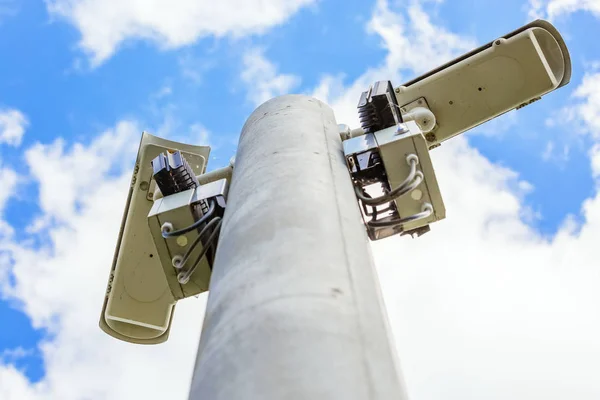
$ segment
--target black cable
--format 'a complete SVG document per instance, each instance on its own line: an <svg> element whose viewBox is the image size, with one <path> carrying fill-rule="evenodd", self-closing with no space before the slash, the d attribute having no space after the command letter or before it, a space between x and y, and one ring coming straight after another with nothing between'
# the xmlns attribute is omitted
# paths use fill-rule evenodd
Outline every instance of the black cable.
<svg viewBox="0 0 600 400"><path fill-rule="evenodd" d="M162 235L164 239L180 236L193 230L198 228L209 219L211 218L214 213L216 208L216 204L213 199L210 203L209 209L206 214L205 214L199 219L191 225L185 228L175 231L168 232L163 230Z"/></svg>
<svg viewBox="0 0 600 400"><path fill-rule="evenodd" d="M386 221L374 221L372 220L367 223L371 227L388 227L392 226L401 225L413 221L429 217L433 212L432 208L428 208L421 212L411 216L403 218L398 218Z"/></svg>
<svg viewBox="0 0 600 400"><path fill-rule="evenodd" d="M365 212L368 216L372 216L372 219L376 219L378 214L377 206L370 206L372 210L370 214L367 212L366 211L366 207L367 207L363 202L364 210L365 208ZM372 196L365 191L363 187L362 192L363 196L372 199Z"/></svg>
<svg viewBox="0 0 600 400"><path fill-rule="evenodd" d="M195 248L200 242L204 236L209 230L212 226L218 223L221 219L220 217L216 217L208 223L200 232L196 239L192 243L184 255L181 262L177 265L177 269L181 269L187 262L191 254Z"/></svg>
<svg viewBox="0 0 600 400"><path fill-rule="evenodd" d="M202 251L194 263L187 271L183 271L178 274L178 281L183 284L188 283L189 279L202 259L206 254L208 250L211 246L219 233L222 222L220 218L217 224L211 233L211 234L207 240L205 245Z"/></svg>
<svg viewBox="0 0 600 400"><path fill-rule="evenodd" d="M203 251L198 257L190 269L194 269L195 269L197 265L206 254L209 249L213 248L215 252L220 234L220 229L222 224L222 220L220 220L211 233L211 234L207 240L206 246ZM210 269L212 270L212 266L209 264ZM189 274L193 273L193 271Z"/></svg>
<svg viewBox="0 0 600 400"><path fill-rule="evenodd" d="M368 205L381 205L391 201L411 191L419 185L423 179L423 174L416 168L420 158L414 154L409 154L406 159L407 162L410 167L409 173L405 180L392 190L386 191L385 190L383 195L375 198L363 196L362 190L355 186L355 192L358 198Z"/></svg>
<svg viewBox="0 0 600 400"><path fill-rule="evenodd" d="M407 179L400 185L389 192L379 197L375 198L370 198L363 195L362 190L364 189L354 186L357 197L366 204L372 206L379 206L390 202L404 195L413 190L421 184L423 180L423 175L421 171L416 171L416 173L412 176L413 180L411 182Z"/></svg>

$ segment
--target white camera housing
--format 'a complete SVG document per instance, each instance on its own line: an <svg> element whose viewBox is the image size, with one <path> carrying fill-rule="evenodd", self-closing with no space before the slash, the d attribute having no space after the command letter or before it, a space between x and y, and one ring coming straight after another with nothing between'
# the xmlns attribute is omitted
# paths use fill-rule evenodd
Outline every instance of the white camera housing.
<svg viewBox="0 0 600 400"><path fill-rule="evenodd" d="M539 99L545 94L567 84L571 75L570 57L564 41L556 29L547 21L537 20L429 72L424 75L394 89L389 81L378 81L362 93L357 107L362 130L355 131L344 127L340 130L345 156L370 239L377 240L399 233L420 235L429 231L429 224L445 218L445 209L428 152L444 141L515 108L520 108ZM372 194L366 190L372 185L379 185L382 195Z"/></svg>
<svg viewBox="0 0 600 400"><path fill-rule="evenodd" d="M153 344L167 341L174 308L176 301L169 287L148 223L148 215L153 205L154 189L153 172L151 161L165 150L181 150L196 176L204 173L210 150L208 146L194 146L162 139L143 132L120 230L100 320L100 328L108 334L121 340L141 344Z"/></svg>
<svg viewBox="0 0 600 400"><path fill-rule="evenodd" d="M520 108L537 100L543 95L567 84L571 75L571 63L568 50L562 37L552 24L543 20L537 20L495 40L402 85L395 89L397 102L404 117L417 107L428 107L436 117L436 126L425 135L431 149L446 140L515 108Z"/></svg>

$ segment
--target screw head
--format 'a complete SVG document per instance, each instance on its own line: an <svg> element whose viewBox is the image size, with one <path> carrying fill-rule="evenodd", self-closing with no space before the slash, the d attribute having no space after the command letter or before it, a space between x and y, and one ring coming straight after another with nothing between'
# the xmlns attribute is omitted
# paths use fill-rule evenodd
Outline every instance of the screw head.
<svg viewBox="0 0 600 400"><path fill-rule="evenodd" d="M400 123L397 127L395 135L400 135L408 132L409 130L405 125L401 124Z"/></svg>
<svg viewBox="0 0 600 400"><path fill-rule="evenodd" d="M166 233L173 231L174 227L173 226L170 222L165 222L161 227L161 231L164 232L168 232Z"/></svg>
<svg viewBox="0 0 600 400"><path fill-rule="evenodd" d="M184 235L182 235L177 237L176 242L180 247L184 247L188 244L188 240L186 236Z"/></svg>
<svg viewBox="0 0 600 400"><path fill-rule="evenodd" d="M422 191L418 189L414 189L411 193L411 198L417 201L421 200L423 195Z"/></svg>
<svg viewBox="0 0 600 400"><path fill-rule="evenodd" d="M432 133L432 132L425 134L425 137L427 141L432 142L436 140L435 134Z"/></svg>

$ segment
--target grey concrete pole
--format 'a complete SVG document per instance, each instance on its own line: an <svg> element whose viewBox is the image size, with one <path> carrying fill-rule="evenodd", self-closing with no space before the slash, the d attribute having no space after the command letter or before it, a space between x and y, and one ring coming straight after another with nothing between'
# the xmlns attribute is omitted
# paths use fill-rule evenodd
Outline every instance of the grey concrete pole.
<svg viewBox="0 0 600 400"><path fill-rule="evenodd" d="M190 400L381 400L399 400L407 398L399 371L366 234L343 157L341 142L333 112L329 106L315 99L298 95L288 95L269 100L252 113L242 130L210 288L206 313L190 393Z"/></svg>

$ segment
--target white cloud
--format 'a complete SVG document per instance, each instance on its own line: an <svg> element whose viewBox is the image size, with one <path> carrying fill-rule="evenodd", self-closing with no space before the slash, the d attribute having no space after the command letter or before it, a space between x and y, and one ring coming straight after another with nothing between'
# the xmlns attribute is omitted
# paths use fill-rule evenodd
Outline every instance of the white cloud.
<svg viewBox="0 0 600 400"><path fill-rule="evenodd" d="M206 143L209 141L210 133L205 127L198 123L197 123L190 126L190 129L194 144L195 143Z"/></svg>
<svg viewBox="0 0 600 400"><path fill-rule="evenodd" d="M195 144L196 145L207 146L211 146L211 150L214 150L214 146L211 141L211 135L209 131L203 125L199 123L195 123L190 126L188 130L188 133L184 141L183 139L179 140Z"/></svg>
<svg viewBox="0 0 600 400"><path fill-rule="evenodd" d="M14 194L18 180L17 174L14 170L7 168L2 168L0 171L0 187L2 187L2 190L0 190L0 217L4 210L6 203Z"/></svg>
<svg viewBox="0 0 600 400"><path fill-rule="evenodd" d="M49 145L37 144L27 151L26 158L32 177L39 186L41 210L55 220L38 236L47 238L42 248L32 247L26 243L7 241L0 242L0 253L10 254L10 258L0 258L0 273L10 270L14 278L14 286L4 279L0 287L4 296L18 300L36 327L49 329L55 335L41 344L47 374L39 384L31 385L21 373L9 365L0 365L0 399L70 399L183 398L187 395L203 313L205 297L187 299L178 304L169 342L159 346L133 346L112 339L99 330L98 321L127 191L141 130L131 121L122 121L96 138L88 145L76 144L68 147L60 139Z"/></svg>
<svg viewBox="0 0 600 400"><path fill-rule="evenodd" d="M590 68L584 75L581 83L573 91L571 104L563 108L555 115L547 119L546 124L551 127L559 127L566 130L571 136L569 141L579 141L583 145L587 147L590 139L595 143L600 143L600 74L597 63L591 63ZM549 142L543 156L546 159L564 164L569 159L570 147L564 144L562 151L558 151L554 147L554 142ZM592 162L592 170L597 175L597 158L595 158L597 153L598 144L594 144L590 150L589 155ZM581 136L574 136L579 133Z"/></svg>
<svg viewBox="0 0 600 400"><path fill-rule="evenodd" d="M173 92L171 86L167 85L164 85L157 91L150 96L154 98L154 99L159 100L172 95Z"/></svg>
<svg viewBox="0 0 600 400"><path fill-rule="evenodd" d="M86 147L81 144L75 144L65 155L65 143L60 139L49 145L35 144L24 153L33 177L41 183L39 205L47 215L62 221L72 218L76 209L84 204L89 198L88 193L93 192L98 183L95 177L107 174L110 169L121 168L125 165L130 165L135 156L139 142L139 134L142 130L130 121L121 121L115 128L108 131L92 142L91 147Z"/></svg>
<svg viewBox="0 0 600 400"><path fill-rule="evenodd" d="M7 202L16 194L17 186L19 179L17 174L14 170L4 167L0 169L0 186L3 190L0 190L0 238L11 235L14 230L3 218ZM2 274L0 270L0 278L2 278Z"/></svg>
<svg viewBox="0 0 600 400"><path fill-rule="evenodd" d="M542 154L542 160L548 162L552 162L557 164L563 166L569 161L570 157L570 146L566 144L562 146L562 149L557 149L553 140L548 141L544 150Z"/></svg>
<svg viewBox="0 0 600 400"><path fill-rule="evenodd" d="M532 187L520 181L517 173L493 164L470 146L464 137L455 138L431 153L447 208L447 219L432 226L432 232L418 239L392 238L372 244L404 374L412 400L455 399L563 399L594 400L600 397L600 383L596 376L600 366L600 280L596 250L600 229L600 199L597 192L582 205L583 224L579 227L569 220L552 240L545 239L522 221L522 195ZM50 327L56 335L41 346L48 372L40 384L32 385L11 365L0 365L0 398L10 400L67 399L186 398L203 311L204 296L179 303L170 340L162 346L133 346L110 339L96 326L123 207L139 131L134 121L123 121L87 145L67 146L60 140L48 145L37 144L27 151L27 162L40 188L40 203L44 215L51 215L55 222L46 231L49 243L40 250L9 241L0 242L0 250L9 251L13 260L0 259L0 268L13 270L16 286L4 287L3 292L21 301L36 326ZM390 54L383 63L344 87L341 77L326 77L316 92L331 102L340 121L351 123L359 93L375 80L384 79L421 66ZM379 4L371 25L389 36L390 53L398 49L391 31L414 36L414 29L430 30L429 39L453 37L442 58L464 51L470 40L455 36L425 20L407 19L392 12L384 2ZM596 174L600 169L600 152L597 145L589 152ZM591 101L594 94L581 89L581 103L573 112ZM422 43L437 64L435 44ZM43 171L31 164L35 161L49 167ZM64 204L56 193L64 188ZM589 115L585 122L593 126L593 118Z"/></svg>
<svg viewBox="0 0 600 400"><path fill-rule="evenodd" d="M594 178L600 178L600 143L595 143L590 150L589 154L591 161L592 173Z"/></svg>
<svg viewBox="0 0 600 400"><path fill-rule="evenodd" d="M600 385L592 372L600 369L600 296L596 289L600 284L600 276L595 249L600 230L600 197L598 191L582 205L583 226L566 217L562 229L549 241L525 223L530 210L523 206L523 190L531 190L530 185L520 183L516 173L491 163L469 145L464 136L455 138L431 152L447 210L447 219L432 226L432 232L418 239L394 238L372 244L386 303L411 399L561 399L565 398L594 399L600 397ZM418 19L420 6L412 2L406 17L392 12L386 3L380 2L371 24L381 35L389 52L384 65L369 71L344 88L341 77L326 77L315 94L333 105L338 121L356 124L356 105L360 92L375 80L399 76L403 69L416 73L440 63L472 47L472 41L452 34L432 24L428 17ZM587 79L577 91L581 103L571 109L592 129L597 122L596 93ZM432 42L439 40L448 45L438 51L435 43L421 43L400 39L420 30L431 33L422 37ZM433 55L423 57L423 62L412 62L409 57L421 49L428 49ZM591 153L594 170L600 171L600 153L596 145Z"/></svg>
<svg viewBox="0 0 600 400"><path fill-rule="evenodd" d="M562 110L561 114L567 121L574 122L583 127L586 132L589 133L594 140L600 140L600 72L589 72L584 75L582 83L578 86L573 95L576 101L575 104Z"/></svg>
<svg viewBox="0 0 600 400"><path fill-rule="evenodd" d="M553 141L549 141L547 144L545 149L542 155L542 158L546 161L550 160L551 159L554 152L554 143Z"/></svg>
<svg viewBox="0 0 600 400"><path fill-rule="evenodd" d="M600 284L595 251L600 227L600 197L596 186L595 195L582 205L584 222L579 231L568 218L562 229L549 241L522 222L520 196L511 189L515 174L490 163L468 144L462 136L431 152L447 209L447 219L432 226L432 232L417 240L390 239L373 245L405 375L413 399L496 399L565 398L594 399L600 397L600 385L590 372L600 369L600 295L595 288ZM590 153L592 165L597 174L600 167L600 158L597 144ZM589 91L581 106L588 104L594 92ZM591 109L584 107L575 109L583 116ZM584 82L576 92L582 92L588 83Z"/></svg>
<svg viewBox="0 0 600 400"><path fill-rule="evenodd" d="M277 66L267 59L264 54L264 50L259 48L254 48L246 51L243 57L243 70L241 74L242 79L248 87L248 97L255 105L259 105L268 100L276 96L288 93L300 84L300 78L290 74L282 74L277 71Z"/></svg>
<svg viewBox="0 0 600 400"><path fill-rule="evenodd" d="M28 125L28 121L24 114L17 110L13 109L0 109L0 144L4 143L15 147L21 144L23 136Z"/></svg>
<svg viewBox="0 0 600 400"><path fill-rule="evenodd" d="M476 44L473 39L455 34L432 21L430 16L424 10L423 5L428 1L413 1L406 9L406 16L391 10L388 2L384 0L379 0L373 16L368 24L368 32L378 34L382 40L382 45L388 52L386 59L387 71L394 72L398 70L407 69L416 74L423 73L473 48Z"/></svg>
<svg viewBox="0 0 600 400"><path fill-rule="evenodd" d="M91 57L92 65L97 65L108 59L125 41L138 39L152 41L162 48L175 48L192 44L201 38L209 36L221 37L225 36L238 37L254 34L260 34L272 27L282 23L304 6L309 4L314 0L276 0L267 2L260 0L226 0L220 1L198 0L137 0L131 1L109 0L45 0L50 14L67 19L71 23L80 31L81 37L79 45Z"/></svg>
<svg viewBox="0 0 600 400"><path fill-rule="evenodd" d="M545 18L544 11L544 7L546 0L529 0L528 5L528 18L531 20L541 19Z"/></svg>
<svg viewBox="0 0 600 400"><path fill-rule="evenodd" d="M205 74L212 69L216 67L218 63L213 57L207 56L202 57L193 55L191 53L187 53L178 58L178 62L182 75L191 82L197 85L203 83Z"/></svg>
<svg viewBox="0 0 600 400"><path fill-rule="evenodd" d="M450 32L442 26L433 22L430 16L423 11L423 6L418 2L413 2L407 7L405 14L394 12L386 0L378 0L373 14L367 26L367 31L380 37L382 47L388 52L383 63L368 70L349 85L344 85L344 75L325 75L313 93L315 97L334 105L338 122L358 127L356 107L361 92L366 90L373 82L380 80L390 80L397 86L412 77L425 72L458 56L475 47L476 43L472 38L460 36Z"/></svg>
<svg viewBox="0 0 600 400"><path fill-rule="evenodd" d="M574 13L580 11L584 11L589 12L596 16L600 16L600 0L529 0L529 8L528 15L530 19L545 18L552 20L562 15Z"/></svg>
<svg viewBox="0 0 600 400"><path fill-rule="evenodd" d="M3 19L14 16L18 13L19 7L19 6L16 1L17 0L0 0L0 23L2 23Z"/></svg>
<svg viewBox="0 0 600 400"><path fill-rule="evenodd" d="M15 361L31 355L34 353L34 349L26 349L20 346L19 347L8 349L3 350L0 354L0 362L5 363L14 363Z"/></svg>
<svg viewBox="0 0 600 400"><path fill-rule="evenodd" d="M487 137L496 137L500 136L509 131L515 128L519 122L519 113L512 111L501 115L490 121L484 124L477 126L467 133L468 136L479 135Z"/></svg>

